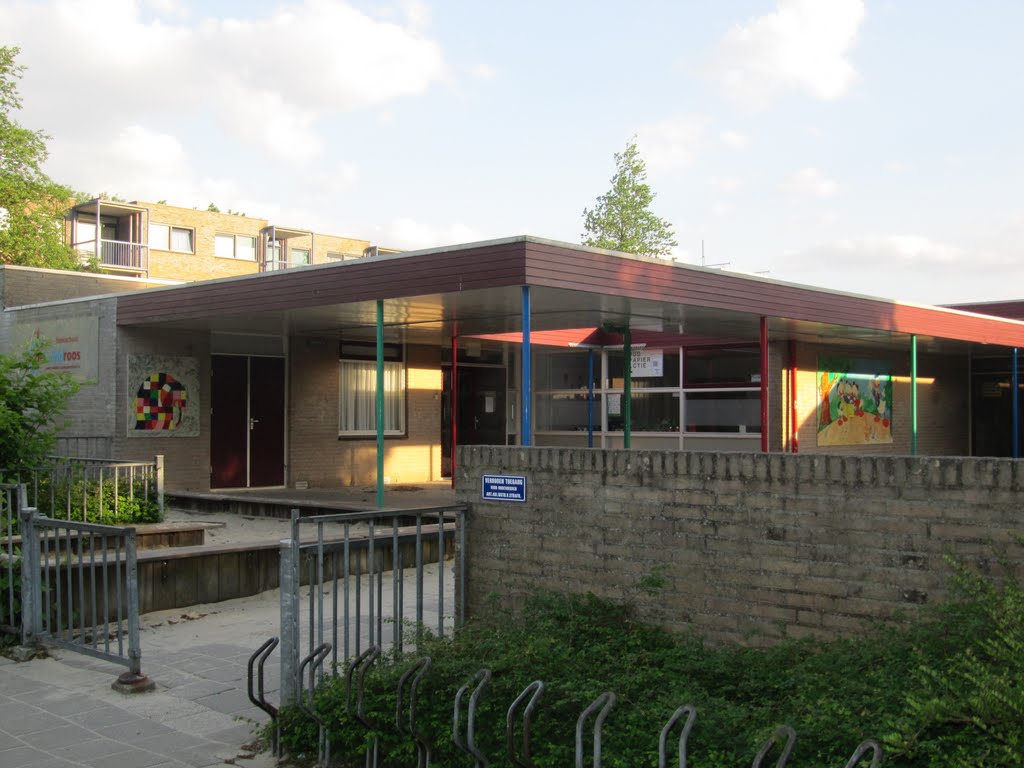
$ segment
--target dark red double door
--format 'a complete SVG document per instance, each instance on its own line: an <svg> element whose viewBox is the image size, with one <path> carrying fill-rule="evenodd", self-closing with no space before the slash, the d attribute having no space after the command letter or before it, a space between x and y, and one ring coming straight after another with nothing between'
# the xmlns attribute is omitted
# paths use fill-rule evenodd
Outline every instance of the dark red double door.
<svg viewBox="0 0 1024 768"><path fill-rule="evenodd" d="M284 484L285 372L284 358L235 355L212 355L211 416L211 488L234 488L279 486Z"/></svg>

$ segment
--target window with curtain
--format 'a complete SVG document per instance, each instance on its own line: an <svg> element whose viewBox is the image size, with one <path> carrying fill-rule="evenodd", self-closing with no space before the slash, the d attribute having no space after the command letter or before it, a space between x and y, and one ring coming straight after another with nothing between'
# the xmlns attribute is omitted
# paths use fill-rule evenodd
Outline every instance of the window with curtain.
<svg viewBox="0 0 1024 768"><path fill-rule="evenodd" d="M339 436L359 436L376 434L376 363L356 360L340 360ZM384 433L390 435L401 435L405 433L405 372L403 362L384 362Z"/></svg>

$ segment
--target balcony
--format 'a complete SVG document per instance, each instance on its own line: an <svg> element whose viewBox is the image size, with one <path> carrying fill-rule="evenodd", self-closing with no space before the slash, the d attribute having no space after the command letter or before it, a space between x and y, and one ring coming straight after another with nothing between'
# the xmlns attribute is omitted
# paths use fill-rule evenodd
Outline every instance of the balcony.
<svg viewBox="0 0 1024 768"><path fill-rule="evenodd" d="M147 245L138 243L103 239L100 243L100 254L98 265L101 269L121 271L139 274L147 274L149 250ZM74 244L74 249L83 263L90 263L95 256L95 241L92 240Z"/></svg>

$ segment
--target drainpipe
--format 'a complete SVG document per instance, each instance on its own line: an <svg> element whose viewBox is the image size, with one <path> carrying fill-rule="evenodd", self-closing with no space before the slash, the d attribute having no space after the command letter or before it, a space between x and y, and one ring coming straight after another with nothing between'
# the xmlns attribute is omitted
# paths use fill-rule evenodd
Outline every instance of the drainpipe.
<svg viewBox="0 0 1024 768"><path fill-rule="evenodd" d="M594 377L594 349L588 349L588 396L587 405L588 427L588 437L587 448L593 448L593 415L594 393L593 379Z"/></svg>
<svg viewBox="0 0 1024 768"><path fill-rule="evenodd" d="M631 392L632 384L631 379L632 355L631 332L628 324L623 330L624 376L624 385L622 411L624 423L623 428L623 440L625 449L631 449Z"/></svg>
<svg viewBox="0 0 1024 768"><path fill-rule="evenodd" d="M911 451L911 455L917 455L918 433L917 410L917 335L912 333L911 338Z"/></svg>
<svg viewBox="0 0 1024 768"><path fill-rule="evenodd" d="M761 441L761 452L769 452L768 432L768 341L767 317L763 316L760 319L760 380Z"/></svg>
<svg viewBox="0 0 1024 768"><path fill-rule="evenodd" d="M531 383L531 300L530 286L522 286L522 378L521 391L522 401L521 446L532 446L531 403L532 396Z"/></svg>
<svg viewBox="0 0 1024 768"><path fill-rule="evenodd" d="M376 506L381 509L384 505L384 358L383 335L383 300L377 300L376 305L376 392L375 403L376 409L377 471Z"/></svg>
<svg viewBox="0 0 1024 768"><path fill-rule="evenodd" d="M1012 358L1013 365L1012 380L1012 417L1013 421L1012 432L1012 441L1013 439L1012 454L1012 458L1019 458L1019 384L1018 361L1018 348L1014 346Z"/></svg>
<svg viewBox="0 0 1024 768"><path fill-rule="evenodd" d="M790 342L790 386L791 426L791 453L797 453L799 449L799 431L797 393L797 360L796 341L791 339Z"/></svg>
<svg viewBox="0 0 1024 768"><path fill-rule="evenodd" d="M451 380L450 393L450 413L451 427L450 450L451 455L450 460L451 482L453 488L455 487L456 469L457 431L457 362L458 350L457 335L453 334L451 351L452 359L450 371Z"/></svg>

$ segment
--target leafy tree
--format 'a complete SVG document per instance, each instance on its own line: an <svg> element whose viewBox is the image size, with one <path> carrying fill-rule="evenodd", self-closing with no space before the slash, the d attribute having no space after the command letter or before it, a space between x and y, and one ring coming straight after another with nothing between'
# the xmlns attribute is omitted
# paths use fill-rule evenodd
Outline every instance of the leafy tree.
<svg viewBox="0 0 1024 768"><path fill-rule="evenodd" d="M11 115L22 106L16 85L25 68L15 63L19 48L0 46L0 263L68 269L77 269L81 267L70 248L63 242L61 220L72 194L70 189L54 182L44 173L41 166L47 157L46 141L49 137L45 133L24 128Z"/></svg>
<svg viewBox="0 0 1024 768"><path fill-rule="evenodd" d="M584 209L584 229L582 240L584 245L626 252L640 255L667 256L677 244L671 224L653 213L649 207L655 196L646 180L646 164L639 154L635 140L630 140L624 152L615 154L616 171L611 180L611 188L606 194L599 196L593 209Z"/></svg>
<svg viewBox="0 0 1024 768"><path fill-rule="evenodd" d="M34 340L27 348L14 355L0 355L0 469L16 471L41 466L54 447L58 432L66 425L62 417L71 397L79 391L79 385L67 374L41 370L46 363L45 344Z"/></svg>

